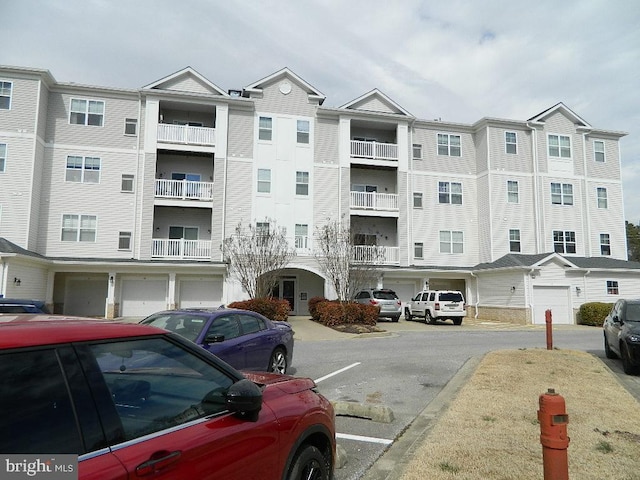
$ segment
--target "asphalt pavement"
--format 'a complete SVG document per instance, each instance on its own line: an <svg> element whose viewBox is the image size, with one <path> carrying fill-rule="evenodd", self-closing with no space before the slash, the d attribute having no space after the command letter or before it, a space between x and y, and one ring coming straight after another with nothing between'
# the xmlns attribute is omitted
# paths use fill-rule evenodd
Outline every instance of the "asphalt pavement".
<svg viewBox="0 0 640 480"><path fill-rule="evenodd" d="M460 389L473 375L482 357L472 357L464 364L438 394L384 452L364 474L362 480L395 480L401 477L404 467L413 453L415 445L419 445L437 422L439 417L455 399ZM362 334L355 334L340 332L317 323L306 316L302 317L289 317L294 330L298 349L304 341L333 340L341 340L365 336L369 337L394 335L399 332L415 330L420 325L415 322L408 322L401 318L400 322L379 322L378 327L385 331ZM463 325L451 328L470 330L534 330L545 331L546 325L518 325L495 321L480 320L473 318L465 318ZM625 375L615 361L609 361L602 356L601 360L619 378L621 387L625 388L640 402L640 377L633 377ZM577 325L554 325L553 330L589 329L596 328ZM338 466L348 459L340 457L346 454L339 448ZM442 324L439 328L446 328L450 325ZM342 404L338 408L345 408ZM356 404L352 408L359 408Z"/></svg>

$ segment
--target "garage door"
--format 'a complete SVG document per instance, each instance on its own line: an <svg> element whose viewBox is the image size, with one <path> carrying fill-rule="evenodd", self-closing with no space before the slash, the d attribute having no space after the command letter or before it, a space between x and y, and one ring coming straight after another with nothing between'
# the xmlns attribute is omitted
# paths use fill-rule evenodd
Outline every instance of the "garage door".
<svg viewBox="0 0 640 480"><path fill-rule="evenodd" d="M179 304L180 308L209 307L216 307L222 304L222 279L218 280L184 280L180 281L180 297Z"/></svg>
<svg viewBox="0 0 640 480"><path fill-rule="evenodd" d="M395 291L397 295L402 302L403 307L402 310L404 313L404 307L413 297L418 290L416 290L416 283L414 282L409 283L405 282L384 281L384 288L388 288Z"/></svg>
<svg viewBox="0 0 640 480"><path fill-rule="evenodd" d="M107 281L106 276L102 279L80 278L70 278L66 283L63 313L67 315L87 316L96 317L104 317L105 311L107 292Z"/></svg>
<svg viewBox="0 0 640 480"><path fill-rule="evenodd" d="M574 322L570 300L569 287L556 287L534 286L533 290L534 308L534 313L533 324L545 324L545 313L547 309L551 309L552 313L552 320L553 324L573 324Z"/></svg>
<svg viewBox="0 0 640 480"><path fill-rule="evenodd" d="M150 314L167 308L167 280L163 279L123 279L122 284L120 308L120 315L129 317L146 316Z"/></svg>

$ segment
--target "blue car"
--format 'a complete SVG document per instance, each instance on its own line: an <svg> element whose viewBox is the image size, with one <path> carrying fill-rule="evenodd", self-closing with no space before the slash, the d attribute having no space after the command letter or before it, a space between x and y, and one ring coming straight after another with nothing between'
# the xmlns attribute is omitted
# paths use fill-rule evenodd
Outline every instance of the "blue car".
<svg viewBox="0 0 640 480"><path fill-rule="evenodd" d="M0 298L0 313L44 313L48 314L51 313L46 306L45 302L39 300L23 299Z"/></svg>
<svg viewBox="0 0 640 480"><path fill-rule="evenodd" d="M290 324L282 321L273 321L255 312L244 310L243 309L193 309L171 310L156 313L142 320L141 323L155 326L176 333L201 346L238 370L250 370L272 372L286 374L292 360L294 343L294 333Z"/></svg>

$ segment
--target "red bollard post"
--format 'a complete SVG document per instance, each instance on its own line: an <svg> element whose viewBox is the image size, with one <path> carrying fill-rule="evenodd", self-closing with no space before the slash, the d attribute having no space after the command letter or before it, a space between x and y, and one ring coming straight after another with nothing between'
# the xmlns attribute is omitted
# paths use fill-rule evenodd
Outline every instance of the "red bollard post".
<svg viewBox="0 0 640 480"><path fill-rule="evenodd" d="M548 389L548 393L540 395L539 400L539 405L538 418L540 425L540 439L543 449L544 480L568 480L568 460L567 451L570 439L567 435L568 414L566 413L565 402L564 398L556 393L554 389Z"/></svg>
<svg viewBox="0 0 640 480"><path fill-rule="evenodd" d="M545 310L546 335L547 350L553 350L553 345L552 322L552 313L550 309Z"/></svg>

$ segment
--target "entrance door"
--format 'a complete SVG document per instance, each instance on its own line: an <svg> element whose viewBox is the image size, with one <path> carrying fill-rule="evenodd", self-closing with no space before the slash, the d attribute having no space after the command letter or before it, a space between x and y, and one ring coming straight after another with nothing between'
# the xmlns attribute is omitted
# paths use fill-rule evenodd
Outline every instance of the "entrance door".
<svg viewBox="0 0 640 480"><path fill-rule="evenodd" d="M286 300L288 301L290 308L290 315L295 315L296 313L295 293L296 289L296 279L280 279L278 283L274 288L272 292L273 297Z"/></svg>

